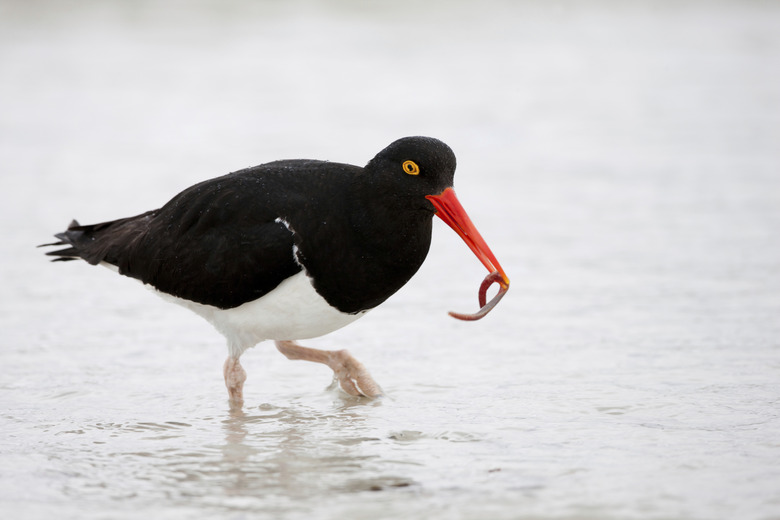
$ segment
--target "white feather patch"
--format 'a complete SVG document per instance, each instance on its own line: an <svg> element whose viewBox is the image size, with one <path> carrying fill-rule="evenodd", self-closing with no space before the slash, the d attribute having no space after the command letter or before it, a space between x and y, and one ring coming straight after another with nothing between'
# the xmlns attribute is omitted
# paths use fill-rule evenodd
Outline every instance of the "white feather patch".
<svg viewBox="0 0 780 520"><path fill-rule="evenodd" d="M321 336L348 325L364 315L367 311L354 314L343 313L330 305L316 292L308 276L303 271L285 280L271 292L260 298L226 310L180 298L155 290L163 298L188 308L204 318L226 337L231 356L238 356L247 349L264 340L291 340L306 339Z"/></svg>

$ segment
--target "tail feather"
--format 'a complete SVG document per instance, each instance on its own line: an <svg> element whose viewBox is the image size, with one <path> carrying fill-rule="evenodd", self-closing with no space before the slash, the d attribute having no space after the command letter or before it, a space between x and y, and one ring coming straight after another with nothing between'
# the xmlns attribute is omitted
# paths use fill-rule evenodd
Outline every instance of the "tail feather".
<svg viewBox="0 0 780 520"><path fill-rule="evenodd" d="M70 247L45 253L48 256L56 256L57 258L52 259L53 262L58 261L67 261L76 260L80 258L78 251L75 247ZM58 233L54 235L54 237L60 239L56 242L37 245L37 247L48 247L66 245L71 245L67 238L66 232ZM68 230L81 226L80 225L77 220L73 219L68 227Z"/></svg>
<svg viewBox="0 0 780 520"><path fill-rule="evenodd" d="M64 261L68 261L77 260L81 258L75 248L69 248L45 253L48 256L56 256L57 258L52 259L51 262Z"/></svg>
<svg viewBox="0 0 780 520"><path fill-rule="evenodd" d="M122 254L144 231L149 220L157 212L155 210L133 217L90 225L82 226L74 219L65 231L54 235L59 241L47 244L43 244L37 247L58 246L70 246L65 248L47 252L46 255L56 257L51 261L66 261L82 259L93 265L103 262L117 265Z"/></svg>

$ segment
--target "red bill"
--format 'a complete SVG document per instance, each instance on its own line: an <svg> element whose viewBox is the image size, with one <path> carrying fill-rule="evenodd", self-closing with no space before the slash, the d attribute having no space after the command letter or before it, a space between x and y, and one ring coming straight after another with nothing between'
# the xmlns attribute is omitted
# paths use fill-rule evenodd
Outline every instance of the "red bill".
<svg viewBox="0 0 780 520"><path fill-rule="evenodd" d="M455 318L463 320L478 320L485 316L493 309L508 290L509 286L509 279L455 195L453 188L448 188L438 195L431 195L425 196L435 208L438 216L458 234L482 263L490 272L482 282L479 292L479 301L480 309L476 313L470 314L452 312L448 313ZM499 292L487 303L487 290L494 283L499 283Z"/></svg>

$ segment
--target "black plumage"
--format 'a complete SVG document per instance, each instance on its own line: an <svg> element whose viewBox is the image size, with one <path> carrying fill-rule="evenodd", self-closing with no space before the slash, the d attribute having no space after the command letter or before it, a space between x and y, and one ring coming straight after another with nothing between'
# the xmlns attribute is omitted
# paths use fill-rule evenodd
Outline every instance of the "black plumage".
<svg viewBox="0 0 780 520"><path fill-rule="evenodd" d="M363 168L344 164L307 160L275 161L202 182L182 191L161 208L133 217L86 226L75 223L57 237L70 248L48 253L62 260L80 257L92 264L104 262L118 267L120 273L140 280L162 292L225 310L262 297L304 267L316 290L328 303L343 312L354 313L378 306L408 281L421 265L429 249L434 208L424 197L451 186L456 162L452 150L439 140L418 137L399 140L381 152ZM402 163L411 158L421 171L415 176L403 172Z"/></svg>

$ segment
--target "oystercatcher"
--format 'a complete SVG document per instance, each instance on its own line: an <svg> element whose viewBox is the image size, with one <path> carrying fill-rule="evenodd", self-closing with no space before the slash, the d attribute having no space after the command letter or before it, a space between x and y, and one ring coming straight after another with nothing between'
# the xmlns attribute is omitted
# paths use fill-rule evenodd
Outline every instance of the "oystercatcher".
<svg viewBox="0 0 780 520"><path fill-rule="evenodd" d="M184 306L208 320L227 339L228 357L224 365L224 376L231 403L241 405L246 374L239 361L244 351L264 340L275 340L278 350L288 358L313 361L329 365L344 392L375 398L382 391L362 364L345 350L325 351L303 347L294 341L324 335L351 323L386 300L412 277L429 253L433 214L440 217L459 234L489 271L479 291L480 310L474 314L450 313L458 319L479 319L489 312L508 289L509 279L461 206L452 187L456 161L453 151L441 141L426 137L406 137L393 142L362 167L316 160L283 160L245 169L196 184L175 196L164 207L131 217L84 226L74 220L53 245L69 246L49 253L59 261L82 259L93 265L101 264L150 286L163 297ZM500 291L487 303L487 288L497 282Z"/></svg>

